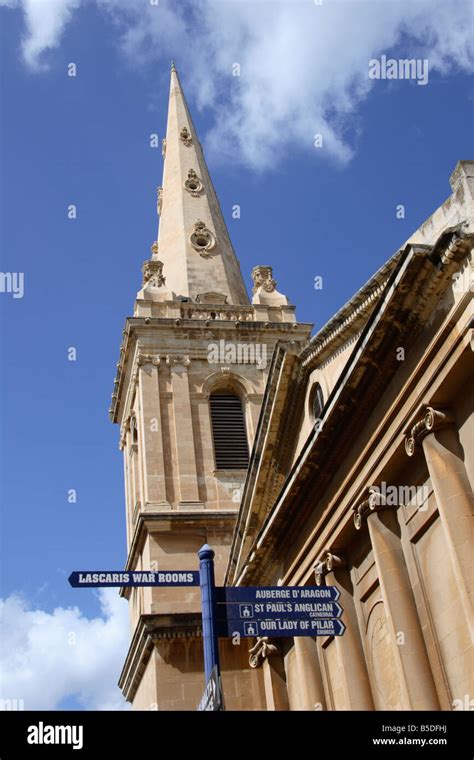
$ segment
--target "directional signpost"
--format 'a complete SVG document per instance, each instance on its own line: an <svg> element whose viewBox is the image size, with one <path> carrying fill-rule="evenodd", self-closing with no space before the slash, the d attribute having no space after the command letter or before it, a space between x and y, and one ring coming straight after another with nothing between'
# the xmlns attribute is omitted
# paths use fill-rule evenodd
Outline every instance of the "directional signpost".
<svg viewBox="0 0 474 760"><path fill-rule="evenodd" d="M202 711L224 710L220 671L218 637L248 637L342 636L346 629L341 617L343 610L338 601L341 592L334 586L216 587L214 580L214 551L205 544L198 553L200 564L200 571L74 571L69 577L69 582L74 588L152 586L162 587L177 586L200 586L201 592L203 642L206 687L198 709Z"/></svg>

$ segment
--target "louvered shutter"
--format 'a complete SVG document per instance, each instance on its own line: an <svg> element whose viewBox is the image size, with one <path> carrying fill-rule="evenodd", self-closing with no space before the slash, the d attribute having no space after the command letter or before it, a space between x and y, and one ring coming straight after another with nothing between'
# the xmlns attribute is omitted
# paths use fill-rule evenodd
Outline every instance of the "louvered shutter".
<svg viewBox="0 0 474 760"><path fill-rule="evenodd" d="M210 406L216 469L247 469L249 457L245 421L241 401L237 396L229 394L212 394L210 398Z"/></svg>

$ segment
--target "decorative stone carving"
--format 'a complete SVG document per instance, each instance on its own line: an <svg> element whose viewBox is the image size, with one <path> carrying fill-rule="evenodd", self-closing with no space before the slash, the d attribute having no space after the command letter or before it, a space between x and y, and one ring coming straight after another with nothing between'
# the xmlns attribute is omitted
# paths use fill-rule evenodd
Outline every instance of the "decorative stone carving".
<svg viewBox="0 0 474 760"><path fill-rule="evenodd" d="M181 365L187 368L191 364L191 360L189 355L174 355L166 355L166 363L169 368L174 366Z"/></svg>
<svg viewBox="0 0 474 760"><path fill-rule="evenodd" d="M166 149L167 143L166 138L163 138L162 141L162 155L164 159L166 155Z"/></svg>
<svg viewBox="0 0 474 760"><path fill-rule="evenodd" d="M378 487L372 486L368 490L368 497L360 503L353 507L354 515L354 524L357 530L361 529L364 519L366 519L368 515L375 511L396 506L397 505L387 504L385 497Z"/></svg>
<svg viewBox="0 0 474 760"><path fill-rule="evenodd" d="M319 586L323 584L324 576L326 573L331 572L334 568L344 566L346 561L344 559L329 552L326 552L321 559L317 561L314 567L316 584Z"/></svg>
<svg viewBox="0 0 474 760"><path fill-rule="evenodd" d="M276 306L288 305L288 299L276 290L276 282L273 278L273 271L271 266L258 265L252 269L252 278L254 285L252 303L265 305Z"/></svg>
<svg viewBox="0 0 474 760"><path fill-rule="evenodd" d="M203 189L202 183L194 169L190 169L188 172L188 176L184 184L185 189L194 197L198 197Z"/></svg>
<svg viewBox="0 0 474 760"><path fill-rule="evenodd" d="M148 364L152 364L154 366L160 366L161 360L159 355L143 354L139 354L137 360L138 366L144 366Z"/></svg>
<svg viewBox="0 0 474 760"><path fill-rule="evenodd" d="M143 277L143 286L147 285L148 287L159 288L165 284L166 280L163 274L163 263L156 259L151 259L144 262L142 269ZM156 251L157 249L157 243L156 245Z"/></svg>
<svg viewBox="0 0 474 760"><path fill-rule="evenodd" d="M251 668L257 668L261 666L266 658L277 653L278 653L278 648L275 644L270 644L267 637L259 637L255 645L249 651L249 664Z"/></svg>
<svg viewBox="0 0 474 760"><path fill-rule="evenodd" d="M191 135L191 134L186 126L185 126L181 129L180 134L180 138L185 145L187 146L191 145L192 140Z"/></svg>
<svg viewBox="0 0 474 760"><path fill-rule="evenodd" d="M165 288L166 279L163 275L163 263L157 259L158 245L155 241L152 247L152 258L144 262L142 269L143 277L142 288L137 294L137 300L143 300L157 302L163 302L169 300L173 300L173 293L169 291ZM149 323L149 318L145 318L145 323Z"/></svg>
<svg viewBox="0 0 474 760"><path fill-rule="evenodd" d="M208 229L203 221L197 220L194 225L194 229L189 238L191 244L200 254L202 256L206 258L210 256L209 251L216 245L216 239L213 233Z"/></svg>
<svg viewBox="0 0 474 760"><path fill-rule="evenodd" d="M160 187L157 187L157 214L159 215L161 214L163 198L163 189L160 185Z"/></svg>
<svg viewBox="0 0 474 760"><path fill-rule="evenodd" d="M448 426L453 422L452 416L445 411L437 410L432 407L426 407L423 417L414 424L405 439L405 449L408 456L413 456L417 445L421 444L423 438L435 430Z"/></svg>
<svg viewBox="0 0 474 760"><path fill-rule="evenodd" d="M460 261L471 251L473 242L472 236L465 236L457 230L454 230L449 240L445 246L444 250L440 251L440 256L442 264L445 264L450 261Z"/></svg>
<svg viewBox="0 0 474 760"><path fill-rule="evenodd" d="M254 285L252 293L255 294L261 287L266 293L274 292L276 287L276 282L272 277L273 271L271 266L255 266L252 271L252 278Z"/></svg>

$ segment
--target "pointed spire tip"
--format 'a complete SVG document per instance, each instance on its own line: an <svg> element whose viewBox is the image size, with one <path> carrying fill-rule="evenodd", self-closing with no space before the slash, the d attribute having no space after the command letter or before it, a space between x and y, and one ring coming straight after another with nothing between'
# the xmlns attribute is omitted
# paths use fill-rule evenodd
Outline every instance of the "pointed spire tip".
<svg viewBox="0 0 474 760"><path fill-rule="evenodd" d="M172 59L171 64L171 72L176 72L176 67L174 62Z"/></svg>

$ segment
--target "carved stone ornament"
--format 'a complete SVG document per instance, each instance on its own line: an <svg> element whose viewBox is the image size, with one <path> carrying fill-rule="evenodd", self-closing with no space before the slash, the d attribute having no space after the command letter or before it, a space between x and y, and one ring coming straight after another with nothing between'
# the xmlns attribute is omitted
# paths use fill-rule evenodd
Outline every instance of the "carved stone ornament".
<svg viewBox="0 0 474 760"><path fill-rule="evenodd" d="M212 232L206 227L205 223L200 220L196 220L194 227L194 230L190 236L190 242L194 249L199 252L202 257L209 257L209 251L216 245L216 239Z"/></svg>
<svg viewBox="0 0 474 760"><path fill-rule="evenodd" d="M188 177L184 184L185 189L193 196L196 197L202 192L203 186L201 181L193 168L188 171Z"/></svg>
<svg viewBox="0 0 474 760"><path fill-rule="evenodd" d="M161 214L163 197L163 188L161 187L157 187L157 212L159 216Z"/></svg>
<svg viewBox="0 0 474 760"><path fill-rule="evenodd" d="M454 419L445 411L437 410L432 407L427 407L423 415L412 427L405 439L405 449L408 456L413 456L417 445L421 443L424 438L433 431L450 425Z"/></svg>
<svg viewBox="0 0 474 760"><path fill-rule="evenodd" d="M276 290L276 282L273 278L273 271L271 266L261 265L253 267L252 274L252 278L254 285L252 292L253 294L252 303L257 304L276 306L288 305L288 299Z"/></svg>
<svg viewBox="0 0 474 760"><path fill-rule="evenodd" d="M255 645L249 651L249 664L251 668L257 668L261 666L266 658L278 652L278 648L276 645L268 643L268 637L259 637Z"/></svg>
<svg viewBox="0 0 474 760"><path fill-rule="evenodd" d="M169 367L181 365L182 366L187 367L191 364L191 360L189 355L166 355L166 363Z"/></svg>
<svg viewBox="0 0 474 760"><path fill-rule="evenodd" d="M191 134L186 126L185 126L181 129L180 134L180 138L185 145L187 146L191 145L192 140L191 135Z"/></svg>
<svg viewBox="0 0 474 760"><path fill-rule="evenodd" d="M142 269L143 276L143 280L142 284L143 286L147 285L156 288L161 287L165 284L166 280L162 273L163 271L163 263L156 259L151 259L144 262Z"/></svg>
<svg viewBox="0 0 474 760"><path fill-rule="evenodd" d="M166 150L167 142L166 138L163 138L162 141L162 155L164 159L166 155Z"/></svg>
<svg viewBox="0 0 474 760"><path fill-rule="evenodd" d="M335 568L345 565L344 559L329 552L326 552L321 559L317 561L314 567L316 584L319 586L323 584L325 574L332 571Z"/></svg>
<svg viewBox="0 0 474 760"><path fill-rule="evenodd" d="M161 362L160 356L156 355L146 354L139 354L137 360L138 366L144 366L148 364L155 366L160 366Z"/></svg>
<svg viewBox="0 0 474 760"><path fill-rule="evenodd" d="M256 266L252 271L252 278L254 285L252 293L256 293L261 286L266 292L274 292L277 282L272 278L273 271L271 266Z"/></svg>
<svg viewBox="0 0 474 760"><path fill-rule="evenodd" d="M368 497L358 504L353 507L354 516L353 517L356 530L361 530L364 521L371 513L383 509L394 508L398 505L395 504L387 503L386 497L379 487L375 486L371 486L368 490Z"/></svg>

